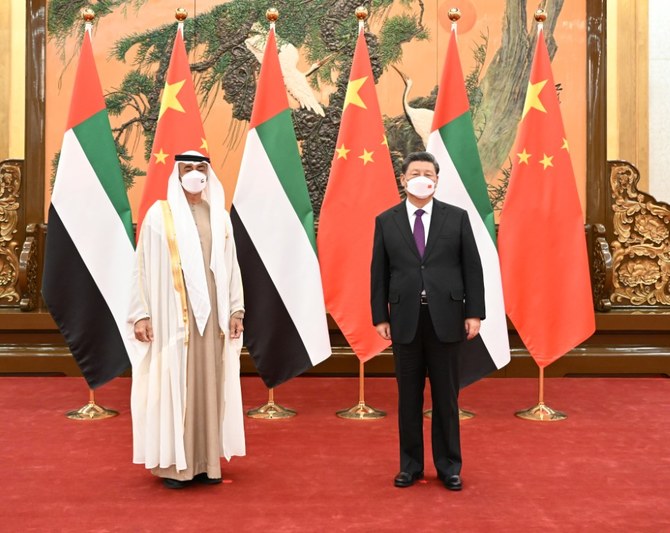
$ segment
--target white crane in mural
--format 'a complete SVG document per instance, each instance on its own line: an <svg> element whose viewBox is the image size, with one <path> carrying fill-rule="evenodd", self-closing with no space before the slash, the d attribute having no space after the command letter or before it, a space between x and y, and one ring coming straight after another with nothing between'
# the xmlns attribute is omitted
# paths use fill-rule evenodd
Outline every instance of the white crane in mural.
<svg viewBox="0 0 670 533"><path fill-rule="evenodd" d="M393 66L403 80L405 87L403 94L403 108L406 116L409 122L412 127L422 140L424 147L427 146L433 120L434 111L429 109L411 107L408 102L408 95L412 87L413 83L411 79L397 68Z"/></svg>
<svg viewBox="0 0 670 533"><path fill-rule="evenodd" d="M325 60L312 65L308 71L304 73L298 70L299 53L297 48L290 43L277 38L278 44L278 55L287 91L302 107L308 109L321 116L325 116L324 111L307 79L317 69L323 64ZM251 35L244 41L248 50L252 53L261 64L267 41L268 31L258 23L254 23L251 29Z"/></svg>

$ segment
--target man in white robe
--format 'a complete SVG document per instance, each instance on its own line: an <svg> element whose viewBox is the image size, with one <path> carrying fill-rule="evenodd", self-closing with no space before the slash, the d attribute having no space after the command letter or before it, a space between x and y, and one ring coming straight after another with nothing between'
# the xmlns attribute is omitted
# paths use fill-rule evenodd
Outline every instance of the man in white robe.
<svg viewBox="0 0 670 533"><path fill-rule="evenodd" d="M175 156L175 167L169 179L167 201L158 201L147 211L138 240L133 296L129 317L129 334L135 337L138 348L131 358L133 373L131 404L133 423L133 463L143 464L169 488L181 488L193 480L210 484L221 483L220 457L245 456L245 446L239 364L243 326L243 291L230 218L226 211L223 188L209 165L209 159L195 151Z"/></svg>

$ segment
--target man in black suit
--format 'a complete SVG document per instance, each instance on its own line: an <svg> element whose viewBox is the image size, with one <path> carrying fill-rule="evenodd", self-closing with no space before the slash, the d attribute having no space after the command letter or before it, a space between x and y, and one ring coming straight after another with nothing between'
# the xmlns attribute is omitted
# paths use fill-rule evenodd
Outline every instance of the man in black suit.
<svg viewBox="0 0 670 533"><path fill-rule="evenodd" d="M433 459L438 476L449 490L461 490L461 457L458 406L458 354L465 339L470 340L479 333L480 321L485 318L484 283L480 259L466 210L432 199L438 182L439 165L431 153L416 152L408 155L403 163L401 181L406 190L407 200L380 214L376 219L371 272L371 302L373 322L379 334L392 342L399 397L400 471L394 480L395 487L407 487L423 477L423 396L426 372L430 379L433 411L432 424Z"/></svg>

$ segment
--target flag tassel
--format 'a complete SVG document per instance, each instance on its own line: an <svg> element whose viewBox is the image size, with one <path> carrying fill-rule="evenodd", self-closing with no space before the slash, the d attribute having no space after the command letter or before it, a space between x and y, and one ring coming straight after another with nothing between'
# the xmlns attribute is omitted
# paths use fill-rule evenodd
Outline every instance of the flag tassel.
<svg viewBox="0 0 670 533"><path fill-rule="evenodd" d="M268 388L268 402L262 406L252 409L247 412L248 417L256 419L279 419L290 418L296 416L297 412L291 409L282 406L274 402L274 388Z"/></svg>
<svg viewBox="0 0 670 533"><path fill-rule="evenodd" d="M75 420L99 420L113 417L119 415L118 411L107 409L97 404L95 400L95 394L93 389L89 389L89 402L84 406L77 410L67 412L65 416L70 419Z"/></svg>
<svg viewBox="0 0 670 533"><path fill-rule="evenodd" d="M540 421L559 421L567 418L567 414L553 409L544 404L544 367L539 367L539 400L536 406L516 412L515 415L520 418L527 420Z"/></svg>
<svg viewBox="0 0 670 533"><path fill-rule="evenodd" d="M348 409L341 410L336 412L336 414L339 418L362 420L370 420L383 418L386 416L386 412L373 408L365 403L364 392L364 361L359 361L359 400L358 404Z"/></svg>

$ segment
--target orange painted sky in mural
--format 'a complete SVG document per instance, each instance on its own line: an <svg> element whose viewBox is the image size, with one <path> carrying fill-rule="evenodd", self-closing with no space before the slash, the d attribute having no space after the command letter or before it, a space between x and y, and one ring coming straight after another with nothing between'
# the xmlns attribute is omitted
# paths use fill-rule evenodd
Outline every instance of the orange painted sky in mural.
<svg viewBox="0 0 670 533"><path fill-rule="evenodd" d="M459 46L464 72L468 73L474 65L471 51L480 40L480 32L489 32L488 62L500 45L503 7L501 0L426 0L424 22L430 33L430 40L403 45L403 59L397 67L411 77L414 83L409 99L429 94L439 79L449 36L449 22L445 16L449 8L457 4L463 14L459 27ZM564 4L555 32L558 49L552 65L555 79L564 88L561 94L563 119L572 150L572 160L583 206L586 176L586 57L585 0L572 0ZM123 36L174 22L174 8L184 6L192 13L208 11L211 7L225 2L214 0L180 1L150 0L137 11L129 7L125 15L121 10L102 19L93 36L93 46L103 89L107 93L119 86L133 59L132 50L124 64L110 58L110 52L116 40ZM229 203L232 198L248 125L232 119L232 108L219 94L214 105L203 117L215 169L224 185ZM77 58L66 66L51 40L47 47L46 124L46 161L50 161L60 148L67 116ZM382 113L391 116L402 115L403 82L394 69L388 69L379 80L378 93ZM131 134L128 148L135 148L134 165L146 169L143 140ZM132 208L136 215L145 177L140 176L129 193ZM66 52L68 60L75 53L75 39L69 39ZM113 127L130 119L130 115L111 118ZM390 14L410 11L396 2ZM320 98L325 104L332 88L324 87ZM529 26L535 6L529 3L528 14ZM277 32L281 37L281 17L277 24ZM47 186L45 213L50 200ZM290 105L297 106L296 102L289 97ZM50 168L45 179L48 185ZM191 61L198 59L192 53Z"/></svg>

